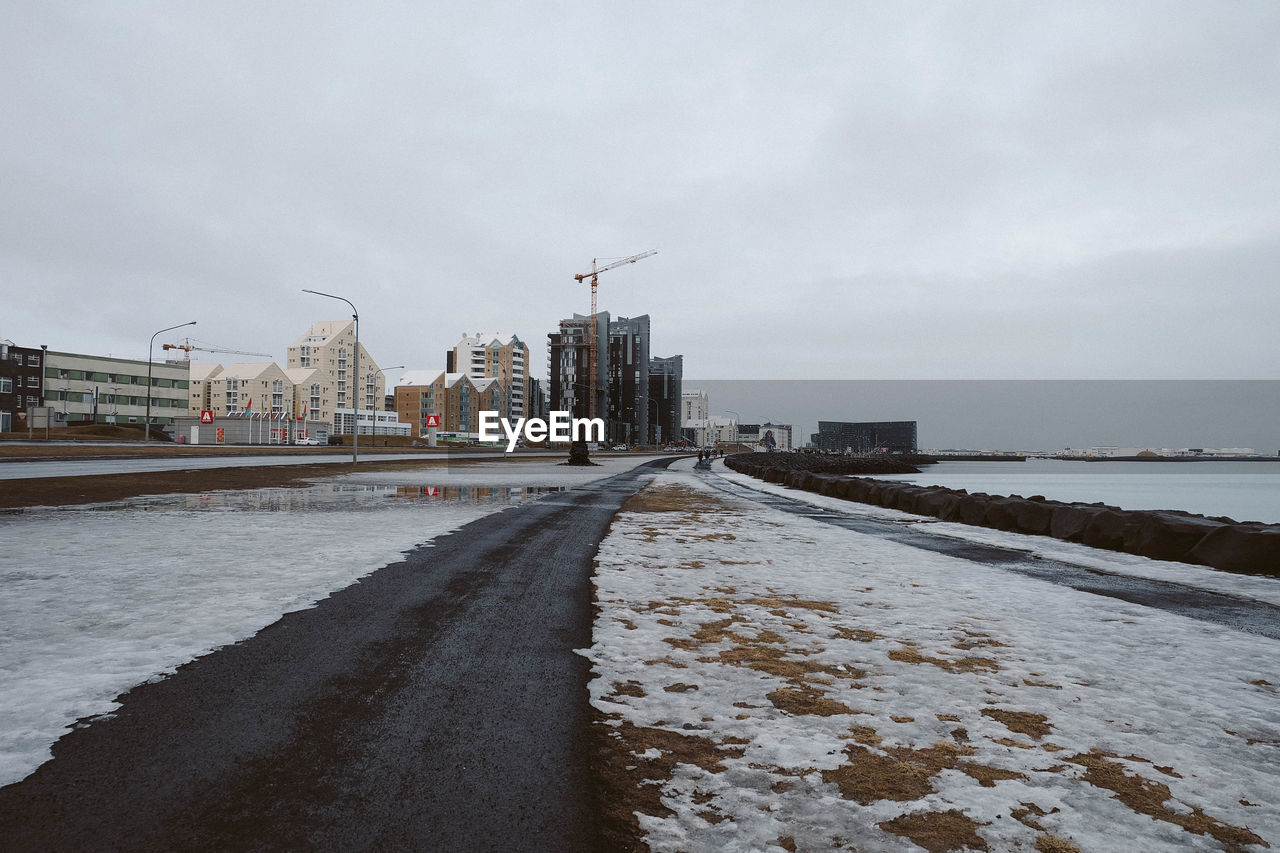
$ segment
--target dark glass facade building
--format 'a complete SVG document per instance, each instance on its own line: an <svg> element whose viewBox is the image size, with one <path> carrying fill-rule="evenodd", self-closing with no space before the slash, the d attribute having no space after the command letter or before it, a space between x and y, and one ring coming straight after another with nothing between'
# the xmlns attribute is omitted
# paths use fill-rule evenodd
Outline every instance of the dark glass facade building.
<svg viewBox="0 0 1280 853"><path fill-rule="evenodd" d="M882 453L915 453L917 449L917 421L867 422L841 422L819 421L818 432L812 435L812 443L819 450L825 452Z"/></svg>

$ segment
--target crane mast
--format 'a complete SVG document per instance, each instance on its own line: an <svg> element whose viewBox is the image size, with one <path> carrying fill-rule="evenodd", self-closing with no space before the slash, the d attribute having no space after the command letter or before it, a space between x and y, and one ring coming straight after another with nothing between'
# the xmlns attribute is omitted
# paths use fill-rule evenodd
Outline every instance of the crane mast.
<svg viewBox="0 0 1280 853"><path fill-rule="evenodd" d="M613 261L603 266L597 266L597 259L593 258L592 272L573 275L576 281L580 282L590 277L590 289L591 293L589 321L589 333L590 337L588 366L590 395L588 401L588 418L596 417L596 401L597 389L596 384L598 359L597 348L598 337L597 320L597 298L598 274L621 266L633 263L656 254L656 250L651 250Z"/></svg>

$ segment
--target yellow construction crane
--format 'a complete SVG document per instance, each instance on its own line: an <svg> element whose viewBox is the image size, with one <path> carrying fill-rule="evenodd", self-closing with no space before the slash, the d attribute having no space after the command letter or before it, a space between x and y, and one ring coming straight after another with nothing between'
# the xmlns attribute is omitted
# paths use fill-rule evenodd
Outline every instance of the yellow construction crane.
<svg viewBox="0 0 1280 853"><path fill-rule="evenodd" d="M197 342L193 342L190 338L185 338L184 343L176 344L163 344L161 349L166 350L176 349L185 351L184 361L190 361L190 352L195 351L214 353L245 355L270 358L271 354L242 351L224 348L213 345L201 345Z"/></svg>
<svg viewBox="0 0 1280 853"><path fill-rule="evenodd" d="M593 259L592 272L574 275L575 280L581 282L590 277L591 305L589 318L590 330L589 359L589 381L590 393L587 418L596 418L596 398L597 346L598 335L597 326L597 274L625 265L633 263L656 254L656 250L650 250L632 256L612 261L602 266L597 266L598 259Z"/></svg>

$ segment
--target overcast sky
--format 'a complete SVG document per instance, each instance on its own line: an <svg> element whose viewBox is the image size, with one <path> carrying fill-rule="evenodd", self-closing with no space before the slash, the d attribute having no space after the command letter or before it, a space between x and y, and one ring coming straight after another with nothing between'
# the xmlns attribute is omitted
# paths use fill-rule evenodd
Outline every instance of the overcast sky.
<svg viewBox="0 0 1280 853"><path fill-rule="evenodd" d="M601 259L657 249L658 255L601 275L600 307L616 315L651 314L654 355L684 354L686 378L1277 378L1280 348L1280 5L1273 0L1187 3L482 3L2 2L0 33L0 338L60 350L143 358L152 332L194 318L197 340L284 359L286 346L316 321L350 315L344 304L299 292L304 287L345 295L361 310L361 337L379 364L437 369L464 331L514 331L532 345L535 376L545 376L545 337L561 317L588 310L589 290L571 277Z"/></svg>

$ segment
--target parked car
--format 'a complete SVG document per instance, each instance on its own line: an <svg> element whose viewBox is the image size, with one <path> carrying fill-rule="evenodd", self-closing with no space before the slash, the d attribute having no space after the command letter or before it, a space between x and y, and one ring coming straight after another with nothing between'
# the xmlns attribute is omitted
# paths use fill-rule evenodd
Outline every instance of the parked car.
<svg viewBox="0 0 1280 853"><path fill-rule="evenodd" d="M323 443L318 439L313 437L303 437L296 440L296 444L307 446L318 446Z"/></svg>

